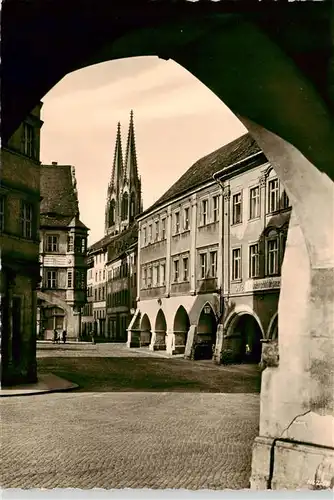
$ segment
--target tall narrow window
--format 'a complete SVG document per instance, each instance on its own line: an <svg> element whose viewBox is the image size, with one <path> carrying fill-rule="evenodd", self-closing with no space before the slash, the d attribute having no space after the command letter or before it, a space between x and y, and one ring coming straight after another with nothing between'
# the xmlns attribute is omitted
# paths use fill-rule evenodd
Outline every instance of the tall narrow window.
<svg viewBox="0 0 334 500"><path fill-rule="evenodd" d="M0 196L0 232L4 231L5 225L5 198L4 196Z"/></svg>
<svg viewBox="0 0 334 500"><path fill-rule="evenodd" d="M210 254L210 276L214 278L215 277L217 276L217 251L211 251Z"/></svg>
<svg viewBox="0 0 334 500"><path fill-rule="evenodd" d="M159 220L155 221L155 241L158 241L159 239Z"/></svg>
<svg viewBox="0 0 334 500"><path fill-rule="evenodd" d="M183 281L188 281L189 277L189 259L188 257L184 257L183 260Z"/></svg>
<svg viewBox="0 0 334 500"><path fill-rule="evenodd" d="M151 287L152 285L152 268L150 265L148 268L147 281L148 287Z"/></svg>
<svg viewBox="0 0 334 500"><path fill-rule="evenodd" d="M21 204L21 233L23 237L27 238L31 238L32 236L32 226L33 208L31 203L23 202Z"/></svg>
<svg viewBox="0 0 334 500"><path fill-rule="evenodd" d="M255 278L259 276L259 246L258 244L254 244L249 247L249 277L251 278Z"/></svg>
<svg viewBox="0 0 334 500"><path fill-rule="evenodd" d="M67 250L69 252L73 252L74 248L74 239L73 235L69 235L68 237Z"/></svg>
<svg viewBox="0 0 334 500"><path fill-rule="evenodd" d="M219 196L214 196L213 199L213 222L217 222L219 218Z"/></svg>
<svg viewBox="0 0 334 500"><path fill-rule="evenodd" d="M58 241L59 239L57 235L49 235L47 236L47 240L46 251L49 252L58 252Z"/></svg>
<svg viewBox="0 0 334 500"><path fill-rule="evenodd" d="M147 242L147 234L146 227L143 227L142 232L143 230L143 246L145 246Z"/></svg>
<svg viewBox="0 0 334 500"><path fill-rule="evenodd" d="M180 214L179 212L175 212L175 220L174 233L177 234L180 232Z"/></svg>
<svg viewBox="0 0 334 500"><path fill-rule="evenodd" d="M49 289L53 289L57 288L57 272L54 270L50 270L46 272L47 284L47 288Z"/></svg>
<svg viewBox="0 0 334 500"><path fill-rule="evenodd" d="M173 280L174 282L178 282L179 276L179 261L178 259L173 261L174 269L174 273Z"/></svg>
<svg viewBox="0 0 334 500"><path fill-rule="evenodd" d="M274 238L267 241L267 274L270 275L274 275L278 274L278 238Z"/></svg>
<svg viewBox="0 0 334 500"><path fill-rule="evenodd" d="M165 263L161 263L163 264L160 264L160 283L162 287L165 283Z"/></svg>
<svg viewBox="0 0 334 500"><path fill-rule="evenodd" d="M159 286L160 284L160 267L158 264L156 267L156 286Z"/></svg>
<svg viewBox="0 0 334 500"><path fill-rule="evenodd" d="M189 225L190 227L189 220L189 207L186 207L184 210L184 217L183 224L183 228L185 231L189 230Z"/></svg>
<svg viewBox="0 0 334 500"><path fill-rule="evenodd" d="M232 280L237 280L241 279L241 248L237 248L232 250Z"/></svg>
<svg viewBox="0 0 334 500"><path fill-rule="evenodd" d="M260 191L259 186L250 189L250 219L252 219L256 218L260 216Z"/></svg>
<svg viewBox="0 0 334 500"><path fill-rule="evenodd" d="M287 194L285 190L284 190L282 194L282 208L285 209L289 207L290 206L290 202Z"/></svg>
<svg viewBox="0 0 334 500"><path fill-rule="evenodd" d="M202 200L201 209L202 207L202 221L201 219L202 225L206 225L208 222L208 201L206 200Z"/></svg>
<svg viewBox="0 0 334 500"><path fill-rule="evenodd" d="M166 238L166 218L163 218L161 221L161 236L163 240Z"/></svg>
<svg viewBox="0 0 334 500"><path fill-rule="evenodd" d="M207 275L207 255L206 253L202 253L201 255L200 253L200 273L201 279L205 279Z"/></svg>
<svg viewBox="0 0 334 500"><path fill-rule="evenodd" d="M150 224L149 227L149 231L148 242L151 243L152 241L152 224Z"/></svg>
<svg viewBox="0 0 334 500"><path fill-rule="evenodd" d="M81 240L81 253L85 253L86 251L86 238L82 237Z"/></svg>
<svg viewBox="0 0 334 500"><path fill-rule="evenodd" d="M23 127L23 137L22 139L23 153L31 158L34 156L34 131L33 127L29 124L24 122Z"/></svg>
<svg viewBox="0 0 334 500"><path fill-rule="evenodd" d="M73 286L73 274L72 270L69 270L67 274L67 286L68 288L72 288Z"/></svg>
<svg viewBox="0 0 334 500"><path fill-rule="evenodd" d="M268 182L268 212L271 213L277 211L279 208L279 182L277 178L273 179Z"/></svg>
<svg viewBox="0 0 334 500"><path fill-rule="evenodd" d="M232 202L233 207L232 220L233 224L241 223L242 222L241 197L241 193L236 193L238 194L233 195Z"/></svg>

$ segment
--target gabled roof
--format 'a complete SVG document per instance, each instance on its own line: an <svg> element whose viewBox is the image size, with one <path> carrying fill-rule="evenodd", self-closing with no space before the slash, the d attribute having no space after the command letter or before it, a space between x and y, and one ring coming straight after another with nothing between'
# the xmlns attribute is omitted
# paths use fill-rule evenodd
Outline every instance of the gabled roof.
<svg viewBox="0 0 334 500"><path fill-rule="evenodd" d="M85 229L89 229L80 221L79 214L79 208L75 176L73 167L69 165L63 165L54 164L50 165L41 165L40 170L40 190L42 199L40 206L40 225L50 227L75 227Z"/></svg>
<svg viewBox="0 0 334 500"><path fill-rule="evenodd" d="M69 165L57 165L41 165L40 174L40 188L42 199L40 206L40 210L41 214L53 213L59 215L74 217L79 212L77 195L75 187L73 183L72 174L72 167Z"/></svg>
<svg viewBox="0 0 334 500"><path fill-rule="evenodd" d="M213 175L223 169L252 155L261 151L254 139L248 133L233 141L198 160L150 207L142 213L139 217L143 215L185 193L211 180Z"/></svg>

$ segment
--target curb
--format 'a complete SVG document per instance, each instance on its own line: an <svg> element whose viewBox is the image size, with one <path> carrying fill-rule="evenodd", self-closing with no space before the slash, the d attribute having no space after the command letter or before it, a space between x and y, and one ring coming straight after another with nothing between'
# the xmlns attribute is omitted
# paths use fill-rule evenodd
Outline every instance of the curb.
<svg viewBox="0 0 334 500"><path fill-rule="evenodd" d="M0 388L0 397L7 397L24 396L39 395L52 393L59 392L66 392L74 390L80 387L79 385L61 378L51 373L46 374L42 374L38 376L38 381L36 384L16 386L5 388Z"/></svg>

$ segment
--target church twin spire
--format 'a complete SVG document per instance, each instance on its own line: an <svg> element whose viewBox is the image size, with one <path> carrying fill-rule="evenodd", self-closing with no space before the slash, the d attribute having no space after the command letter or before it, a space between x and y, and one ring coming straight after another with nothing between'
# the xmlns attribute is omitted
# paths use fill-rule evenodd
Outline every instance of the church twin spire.
<svg viewBox="0 0 334 500"><path fill-rule="evenodd" d="M112 171L107 194L107 199L105 219L105 234L115 234L127 228L129 224L133 221L134 217L139 214L142 208L141 193L141 182L138 173L133 114L133 110L131 110L126 149L125 156L125 163L123 159L121 133L121 125L118 121Z"/></svg>

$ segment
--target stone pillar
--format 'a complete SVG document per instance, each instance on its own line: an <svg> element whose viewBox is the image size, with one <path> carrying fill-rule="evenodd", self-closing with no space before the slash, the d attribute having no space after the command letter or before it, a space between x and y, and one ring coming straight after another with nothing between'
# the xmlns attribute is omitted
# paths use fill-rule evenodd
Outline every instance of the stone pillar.
<svg viewBox="0 0 334 500"><path fill-rule="evenodd" d="M191 325L188 334L187 341L185 349L184 358L187 359L192 359L193 354L193 350L197 340L197 326L195 325Z"/></svg>
<svg viewBox="0 0 334 500"><path fill-rule="evenodd" d="M299 488L320 489L328 488L333 483L334 413L334 382L333 378L334 362L334 216L333 208L334 186L327 176L319 171L295 148L273 134L247 121L247 126L265 153L284 185L293 207L282 269L281 288L278 311L279 363L268 364L262 375L259 437L255 441L253 452L251 483L252 489L295 489Z"/></svg>
<svg viewBox="0 0 334 500"><path fill-rule="evenodd" d="M222 324L219 324L217 328L215 349L213 356L213 361L217 364L221 364L221 354L223 349L224 341L224 328Z"/></svg>
<svg viewBox="0 0 334 500"><path fill-rule="evenodd" d="M168 354L176 355L177 354L184 354L186 346L186 340L187 332L185 331L174 331L176 330L167 332L167 335L166 350Z"/></svg>
<svg viewBox="0 0 334 500"><path fill-rule="evenodd" d="M160 350L166 350L166 331L164 330L155 330L153 331L152 332L152 338L151 343L149 347L149 349L153 351Z"/></svg>

